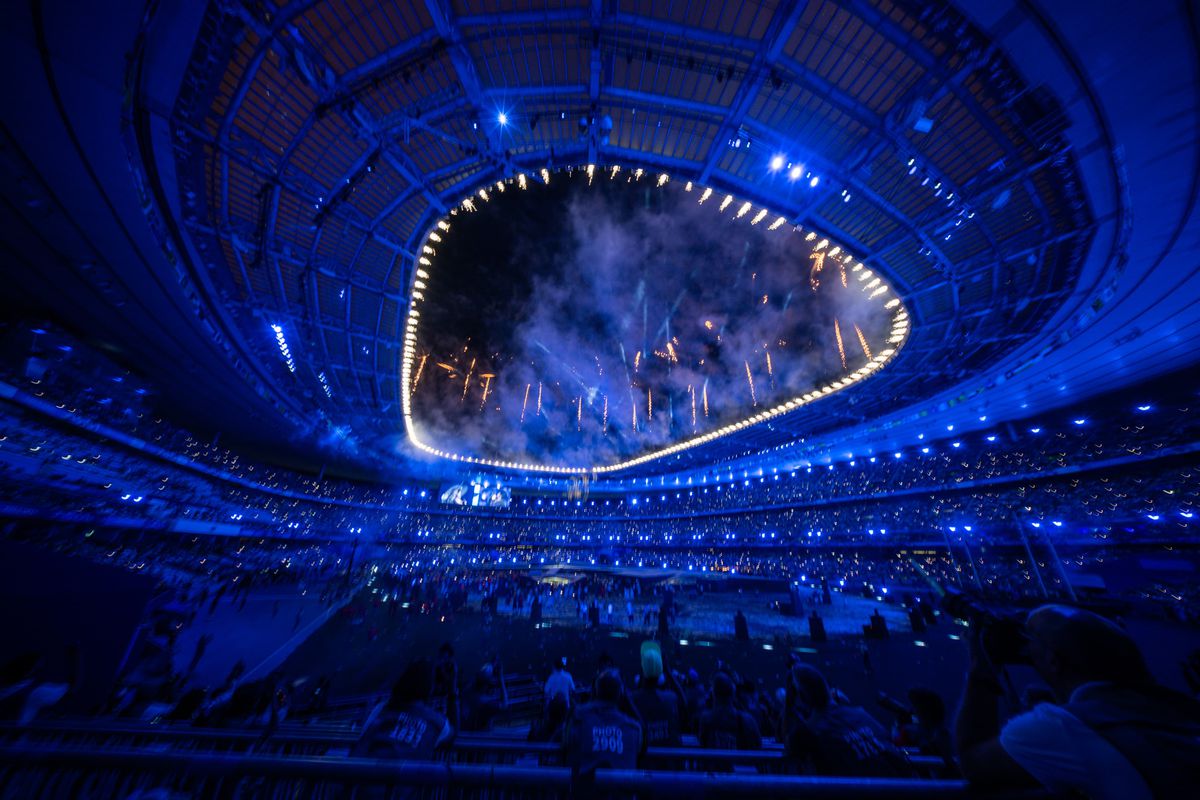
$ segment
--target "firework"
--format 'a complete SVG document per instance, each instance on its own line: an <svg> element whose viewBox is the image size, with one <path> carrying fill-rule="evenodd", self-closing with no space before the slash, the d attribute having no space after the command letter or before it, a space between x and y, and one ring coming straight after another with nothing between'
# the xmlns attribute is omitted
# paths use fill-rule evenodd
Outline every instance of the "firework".
<svg viewBox="0 0 1200 800"><path fill-rule="evenodd" d="M525 416L527 404L529 397L531 385L527 383L524 395L521 412L520 418L520 422L523 424Z"/></svg>
<svg viewBox="0 0 1200 800"><path fill-rule="evenodd" d="M702 398L703 412L706 419L709 415L709 409L707 389L707 379L702 387Z"/></svg>
<svg viewBox="0 0 1200 800"><path fill-rule="evenodd" d="M652 391L649 389L647 389L647 419L650 420L653 418L653 402Z"/></svg>
<svg viewBox="0 0 1200 800"><path fill-rule="evenodd" d="M608 399L605 394L603 401L602 432L606 434L607 432L608 406Z"/></svg>
<svg viewBox="0 0 1200 800"><path fill-rule="evenodd" d="M749 366L748 361L744 361L744 364L753 406L757 406L756 394L752 374Z"/></svg>
<svg viewBox="0 0 1200 800"><path fill-rule="evenodd" d="M490 388L490 382L494 375L495 374L484 374L480 377L483 377L485 381L483 391L483 395L481 400L480 411L484 408Z"/></svg>
<svg viewBox="0 0 1200 800"><path fill-rule="evenodd" d="M411 392L414 394L422 376L424 367L428 358L428 354L424 354L422 357L412 384Z"/></svg>
<svg viewBox="0 0 1200 800"><path fill-rule="evenodd" d="M637 372L639 367L641 355L641 351L639 349L635 354L634 365L634 369L635 373Z"/></svg>
<svg viewBox="0 0 1200 800"><path fill-rule="evenodd" d="M726 195L719 207L719 211L723 212L733 201L732 195Z"/></svg>
<svg viewBox="0 0 1200 800"><path fill-rule="evenodd" d="M710 197L713 191L711 187L706 187L702 193L699 199L698 203L701 204Z"/></svg>
<svg viewBox="0 0 1200 800"><path fill-rule="evenodd" d="M867 359L872 360L872 354L866 338L860 328L856 325L854 325L855 330L861 346Z"/></svg>
<svg viewBox="0 0 1200 800"><path fill-rule="evenodd" d="M751 203L747 201L741 206L736 214L735 218L739 219L744 216L750 211L752 207Z"/></svg>
<svg viewBox="0 0 1200 800"><path fill-rule="evenodd" d="M771 357L768 350L765 355L766 359L766 363L768 375L773 378L773 369Z"/></svg>
<svg viewBox="0 0 1200 800"><path fill-rule="evenodd" d="M815 293L820 284L820 280L819 275L823 268L825 259L825 253L820 251L809 254L814 263L810 273L810 286Z"/></svg>
<svg viewBox="0 0 1200 800"><path fill-rule="evenodd" d="M840 359L843 369L847 369L847 362L844 347L843 339L841 334L840 327L838 320L835 317L835 335Z"/></svg>
<svg viewBox="0 0 1200 800"><path fill-rule="evenodd" d="M543 387L541 382L539 382L537 398L536 407L536 415L541 417L542 409L542 389Z"/></svg>
<svg viewBox="0 0 1200 800"><path fill-rule="evenodd" d="M668 341L666 345L668 355L672 363L678 363L678 358L673 346L672 342Z"/></svg>
<svg viewBox="0 0 1200 800"><path fill-rule="evenodd" d="M581 430L582 418L582 395L577 397L577 430Z"/></svg>
<svg viewBox="0 0 1200 800"><path fill-rule="evenodd" d="M695 429L697 421L696 408L696 394L693 386L689 384L688 389L690 395L691 405L691 420L693 429Z"/></svg>
<svg viewBox="0 0 1200 800"><path fill-rule="evenodd" d="M460 399L460 403L464 401L467 393L469 389L474 367L477 359L472 359L465 379L464 380L464 387L462 395Z"/></svg>

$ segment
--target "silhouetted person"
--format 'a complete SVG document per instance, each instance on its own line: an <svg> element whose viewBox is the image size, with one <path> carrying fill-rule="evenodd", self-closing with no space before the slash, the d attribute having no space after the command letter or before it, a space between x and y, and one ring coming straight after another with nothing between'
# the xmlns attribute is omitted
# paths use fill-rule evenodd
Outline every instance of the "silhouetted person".
<svg viewBox="0 0 1200 800"><path fill-rule="evenodd" d="M734 624L735 640L743 642L749 641L749 636L747 619L741 609L737 609L734 618Z"/></svg>
<svg viewBox="0 0 1200 800"><path fill-rule="evenodd" d="M787 722L786 752L798 765L810 767L817 775L872 777L892 777L910 774L903 756L891 743L887 731L860 706L836 704L823 674L807 664L796 664L791 669L784 717Z"/></svg>
<svg viewBox="0 0 1200 800"><path fill-rule="evenodd" d="M699 715L699 742L704 748L726 750L738 749L749 750L761 749L762 744L761 734L754 717L734 706L735 685L731 677L719 671L712 679L712 691L713 707Z"/></svg>
<svg viewBox="0 0 1200 800"><path fill-rule="evenodd" d="M648 746L677 747L681 745L681 719L680 698L675 692L666 688L667 680L664 674L660 648L656 642L644 642L641 647L642 680L638 688L630 693L630 700L640 716Z"/></svg>
<svg viewBox="0 0 1200 800"><path fill-rule="evenodd" d="M971 638L971 662L955 732L961 770L972 784L987 789L1041 785L1057 793L1077 793L1099 800L1193 797L1200 782L1200 702L1155 683L1134 640L1113 623L1093 613L1064 606L1043 606L1030 614L1025 625L1031 663L1053 691L1057 704L1045 702L1001 725L998 706L1002 690L993 661L977 634Z"/></svg>
<svg viewBox="0 0 1200 800"><path fill-rule="evenodd" d="M642 749L641 724L619 708L625 693L619 675L613 670L607 670L596 679L594 700L578 708L570 725L565 750L565 761L577 778L583 776L584 782L574 794L586 797L600 797L604 794L588 790L585 780L599 768L633 769ZM609 797L622 795L611 793Z"/></svg>

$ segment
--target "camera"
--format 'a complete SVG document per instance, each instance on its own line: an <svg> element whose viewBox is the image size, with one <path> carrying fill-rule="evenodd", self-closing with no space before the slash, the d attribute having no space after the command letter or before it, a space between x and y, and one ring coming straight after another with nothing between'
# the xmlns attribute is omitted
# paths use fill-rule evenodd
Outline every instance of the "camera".
<svg viewBox="0 0 1200 800"><path fill-rule="evenodd" d="M964 620L979 630L980 642L988 658L996 665L1015 664L1031 664L1028 639L1025 628L1026 609L990 604L953 587L947 587L941 603L942 609L951 616Z"/></svg>
<svg viewBox="0 0 1200 800"><path fill-rule="evenodd" d="M893 713L897 718L898 723L903 724L910 724L913 722L914 712L911 708L900 701L883 692L879 692L877 699L877 704L881 707Z"/></svg>

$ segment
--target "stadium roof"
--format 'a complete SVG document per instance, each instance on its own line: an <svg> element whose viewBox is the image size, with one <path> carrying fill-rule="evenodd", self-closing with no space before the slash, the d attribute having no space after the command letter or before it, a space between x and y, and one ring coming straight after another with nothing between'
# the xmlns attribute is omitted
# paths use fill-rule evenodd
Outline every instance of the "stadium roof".
<svg viewBox="0 0 1200 800"><path fill-rule="evenodd" d="M1199 27L1194 5L1157 0L1119 14L1096 14L1091 3L770 2L376 3L370 0L284 3L105 3L89 9L51 0L16 10L4 34L7 83L2 145L6 312L43 311L106 343L159 384L184 419L246 442L323 461L318 439L378 452L421 475L453 466L422 461L404 441L401 361L417 259L429 230L478 189L546 169L620 163L712 187L827 235L892 284L912 316L911 334L894 362L869 381L709 443L631 467L633 476L748 458L794 459L835 439L847 446L884 446L929 413L964 425L1073 401L1197 361L1200 231L1194 207L1200 183ZM770 169L776 153L820 176L818 185L794 186Z"/></svg>

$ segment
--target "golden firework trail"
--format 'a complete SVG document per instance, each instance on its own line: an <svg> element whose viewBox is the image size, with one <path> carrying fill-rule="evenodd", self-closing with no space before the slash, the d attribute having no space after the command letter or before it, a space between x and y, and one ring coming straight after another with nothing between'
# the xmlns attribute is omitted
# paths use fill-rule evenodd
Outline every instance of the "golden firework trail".
<svg viewBox="0 0 1200 800"><path fill-rule="evenodd" d="M536 415L540 416L542 412L542 384L543 383L539 382L536 407Z"/></svg>
<svg viewBox="0 0 1200 800"><path fill-rule="evenodd" d="M691 401L691 420L693 429L695 429L697 421L696 410L696 394L693 386L689 385L688 389Z"/></svg>
<svg viewBox="0 0 1200 800"><path fill-rule="evenodd" d="M577 430L581 430L582 410L582 396L580 395L577 399Z"/></svg>
<svg viewBox="0 0 1200 800"><path fill-rule="evenodd" d="M868 360L872 360L872 352L864 335L860 328L856 325L854 325L855 330L860 343L865 355Z"/></svg>
<svg viewBox="0 0 1200 800"><path fill-rule="evenodd" d="M524 395L521 412L520 418L520 422L523 424L525 416L527 404L529 397L530 392L531 384L527 384Z"/></svg>
<svg viewBox="0 0 1200 800"><path fill-rule="evenodd" d="M766 353L766 363L768 375L773 378L773 369L771 357L768 350Z"/></svg>
<svg viewBox="0 0 1200 800"><path fill-rule="evenodd" d="M744 361L744 364L753 406L757 406L756 394L751 371L747 361Z"/></svg>
<svg viewBox="0 0 1200 800"><path fill-rule="evenodd" d="M820 284L819 274L823 269L826 254L822 250L809 254L814 263L810 273L810 286L813 291L816 291Z"/></svg>
<svg viewBox="0 0 1200 800"><path fill-rule="evenodd" d="M602 430L606 435L607 431L608 405L608 399L605 394L603 404Z"/></svg>
<svg viewBox="0 0 1200 800"><path fill-rule="evenodd" d="M637 430L637 421L636 417L637 405L636 403L631 403L631 426L633 431L636 432Z"/></svg>
<svg viewBox="0 0 1200 800"><path fill-rule="evenodd" d="M666 347L670 360L674 363L678 363L678 358L673 345L672 342L668 341Z"/></svg>
<svg viewBox="0 0 1200 800"><path fill-rule="evenodd" d="M647 419L649 420L653 418L653 404L652 391L649 389L647 389Z"/></svg>
<svg viewBox="0 0 1200 800"><path fill-rule="evenodd" d="M704 416L707 418L709 415L709 409L707 389L707 380L702 389L702 400Z"/></svg>
<svg viewBox="0 0 1200 800"><path fill-rule="evenodd" d="M486 404L487 399L490 389L490 382L494 374L484 374L483 376L485 381L484 385L483 394L481 401L480 410L482 410Z"/></svg>
<svg viewBox="0 0 1200 800"><path fill-rule="evenodd" d="M641 353L639 349L635 354L634 364L634 368L635 374L638 370L640 362Z"/></svg>
<svg viewBox="0 0 1200 800"><path fill-rule="evenodd" d="M847 275L844 262L839 259L838 264L840 275L841 282L844 288L848 288L848 284Z"/></svg>
<svg viewBox="0 0 1200 800"><path fill-rule="evenodd" d="M424 354L422 357L412 384L411 392L415 393L420 381L426 362L428 358L428 354Z"/></svg>
<svg viewBox="0 0 1200 800"><path fill-rule="evenodd" d="M838 320L835 317L835 335L842 368L847 370L847 363L843 341Z"/></svg>
<svg viewBox="0 0 1200 800"><path fill-rule="evenodd" d="M470 386L470 383L476 361L476 359L473 359L470 365L465 379L464 380L464 387L462 395L460 399L460 403L464 401Z"/></svg>

